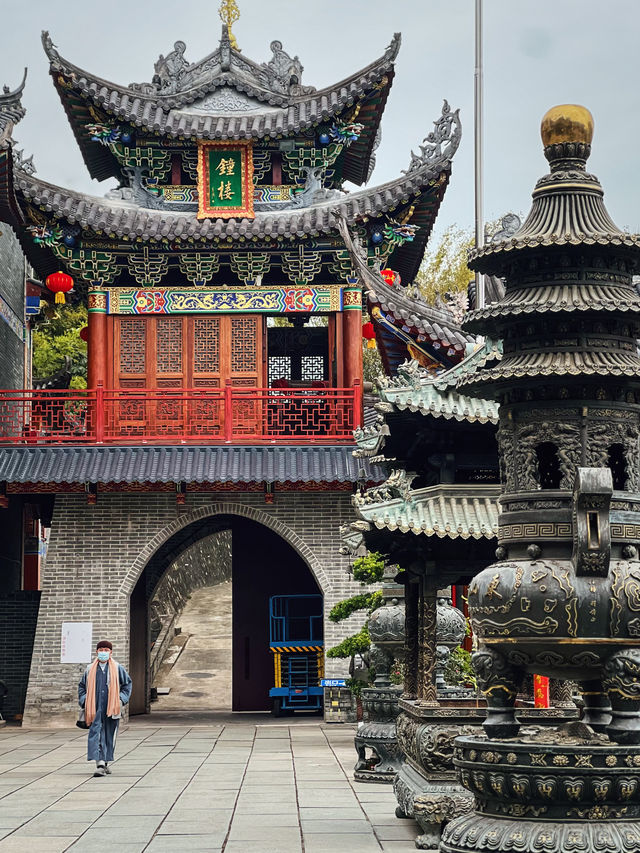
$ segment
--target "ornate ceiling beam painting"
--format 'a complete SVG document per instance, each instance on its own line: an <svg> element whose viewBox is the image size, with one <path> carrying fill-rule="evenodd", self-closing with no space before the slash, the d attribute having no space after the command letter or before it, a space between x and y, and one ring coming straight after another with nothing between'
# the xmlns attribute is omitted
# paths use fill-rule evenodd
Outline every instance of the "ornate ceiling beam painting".
<svg viewBox="0 0 640 853"><path fill-rule="evenodd" d="M284 314L293 313L327 313L339 311L343 309L342 289L334 286L316 288L294 287L229 288L201 290L197 288L183 289L176 288L146 289L111 288L107 292L107 314L173 314L228 313Z"/></svg>

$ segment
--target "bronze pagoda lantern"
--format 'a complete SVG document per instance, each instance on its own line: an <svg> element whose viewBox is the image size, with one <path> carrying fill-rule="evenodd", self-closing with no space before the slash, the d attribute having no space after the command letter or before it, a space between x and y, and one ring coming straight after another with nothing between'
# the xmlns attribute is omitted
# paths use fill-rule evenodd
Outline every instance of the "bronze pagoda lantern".
<svg viewBox="0 0 640 853"><path fill-rule="evenodd" d="M640 850L640 560L639 438L640 434L640 297L632 280L640 265L640 237L619 230L607 213L599 180L585 170L593 133L593 118L584 107L564 105L552 108L542 120L542 140L551 171L536 183L530 215L511 238L472 253L472 268L505 279L505 297L468 315L466 329L504 340L504 355L459 381L464 393L496 399L500 405L499 446L502 494L497 561L474 578L469 589L470 620L480 644L473 663L488 704L483 736L458 738L455 759L462 784L475 795L475 811L448 824L440 849L449 853L468 851L572 852ZM553 729L521 729L514 703L525 673L536 673L576 682L584 698L583 722Z"/></svg>

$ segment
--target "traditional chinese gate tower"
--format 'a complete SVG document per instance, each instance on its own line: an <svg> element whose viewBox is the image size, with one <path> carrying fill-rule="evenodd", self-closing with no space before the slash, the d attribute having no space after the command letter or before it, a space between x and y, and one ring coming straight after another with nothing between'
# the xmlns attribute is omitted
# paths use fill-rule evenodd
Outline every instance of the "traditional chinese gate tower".
<svg viewBox="0 0 640 853"><path fill-rule="evenodd" d="M446 188L460 135L459 117L447 107L403 176L380 187L346 194L342 183L363 184L371 174L400 39L396 36L382 57L338 84L318 91L301 83L302 65L274 40L271 60L260 65L242 56L225 21L218 49L198 63L188 63L183 42L157 61L152 82L122 86L103 81L63 59L46 32L42 37L54 82L91 176L99 180L115 177L121 186L98 199L41 182L12 152L10 135L15 119L6 118L0 153L0 215L13 225L41 277L62 268L74 277L76 298L88 301L88 391L9 395L2 400L0 476L8 493L57 494L25 715L32 722L71 711L73 674L60 665L58 646L61 621L93 621L94 631L110 637L144 684L146 603L167 562L219 517L251 519L284 538L311 572L328 606L348 594L336 534L357 478L379 482L380 470L352 458L353 430L362 423L362 293L376 310L376 332L389 368L411 351L434 369L460 361L467 340L446 311L420 317L398 286L413 279ZM362 280L338 227L349 224L376 282ZM340 636L328 622L326 640L332 645ZM145 690L136 701L137 711L146 708ZM376 271L389 268L387 285Z"/></svg>

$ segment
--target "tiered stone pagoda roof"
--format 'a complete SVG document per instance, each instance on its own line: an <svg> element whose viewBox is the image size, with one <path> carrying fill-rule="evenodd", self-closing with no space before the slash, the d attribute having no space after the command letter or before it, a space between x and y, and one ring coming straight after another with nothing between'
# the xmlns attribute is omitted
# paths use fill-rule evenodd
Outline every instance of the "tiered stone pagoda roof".
<svg viewBox="0 0 640 853"><path fill-rule="evenodd" d="M93 144L85 125L95 120L90 109L97 106L110 115L150 133L175 138L212 139L252 139L285 135L310 128L338 116L366 94L377 93L358 113L358 122L363 124L363 132L345 154L343 177L357 184L366 181L383 110L394 75L394 62L400 46L400 35L396 34L381 57L344 80L323 89L300 85L299 78L303 69L298 59L289 57L278 40L271 43L272 60L258 65L230 45L227 27L223 24L221 43L215 51L198 62L190 64L184 59L185 45L180 41L166 58L161 56L156 65L156 74L152 83L121 85L104 80L82 69L60 56L47 32L42 33L43 45L50 62L50 72L91 175L100 180L120 173L120 167L110 152Z"/></svg>
<svg viewBox="0 0 640 853"><path fill-rule="evenodd" d="M470 254L470 266L480 272L506 276L507 288L501 299L466 316L464 328L506 340L501 361L489 360L474 375L460 376L459 389L480 395L496 395L514 379L584 376L599 379L640 376L640 361L635 344L621 340L609 345L610 331L590 330L594 315L624 315L628 323L637 326L640 296L632 280L638 269L636 257L640 236L626 233L617 227L606 210L603 190L597 178L585 170L590 151L590 135L582 132L573 141L545 142L544 152L551 170L536 182L532 206L526 220L508 239L491 243ZM527 321L536 326L539 338L535 344L522 345L524 325ZM577 112L583 117L583 107L555 107ZM549 330L540 325L544 314L549 314ZM578 261L576 246L584 252Z"/></svg>
<svg viewBox="0 0 640 853"><path fill-rule="evenodd" d="M494 539L498 532L498 516L497 499L500 493L500 485L462 485L444 484L411 491L407 497L395 496L393 488L389 487L387 482L381 486L372 488L364 496L354 495L354 505L359 518L380 529L453 539L483 538ZM382 500L373 499L378 493Z"/></svg>

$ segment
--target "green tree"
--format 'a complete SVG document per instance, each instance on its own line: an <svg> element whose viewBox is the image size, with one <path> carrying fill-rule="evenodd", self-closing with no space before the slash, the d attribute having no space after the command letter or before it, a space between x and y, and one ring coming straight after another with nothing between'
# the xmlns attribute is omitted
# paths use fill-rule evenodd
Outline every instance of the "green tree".
<svg viewBox="0 0 640 853"><path fill-rule="evenodd" d="M329 619L334 622L339 622L360 611L366 611L367 620L372 612L382 605L382 591L368 592L366 591L350 598L337 603L329 613ZM372 552L355 560L353 566L353 578L361 583L362 587L381 582L384 570L384 558L377 552ZM363 655L370 649L370 641L366 622L356 634L346 638L336 646L327 651L327 656L333 658L353 658L356 654Z"/></svg>
<svg viewBox="0 0 640 853"><path fill-rule="evenodd" d="M45 377L63 368L66 356L71 359L71 388L86 388L87 345L80 337L80 331L87 323L87 310L84 305L67 305L56 310L44 309L51 314L44 322L40 322L33 333L33 376L38 377Z"/></svg>
<svg viewBox="0 0 640 853"><path fill-rule="evenodd" d="M432 247L428 247L415 280L416 285L422 298L429 304L434 304L438 295L442 298L449 294L465 293L469 282L474 278L474 274L467 265L468 250L474 246L474 236L470 230L451 225L447 228L438 242Z"/></svg>
<svg viewBox="0 0 640 853"><path fill-rule="evenodd" d="M384 370L378 347L367 347L365 341L363 341L363 379L373 383L379 375L383 374Z"/></svg>

